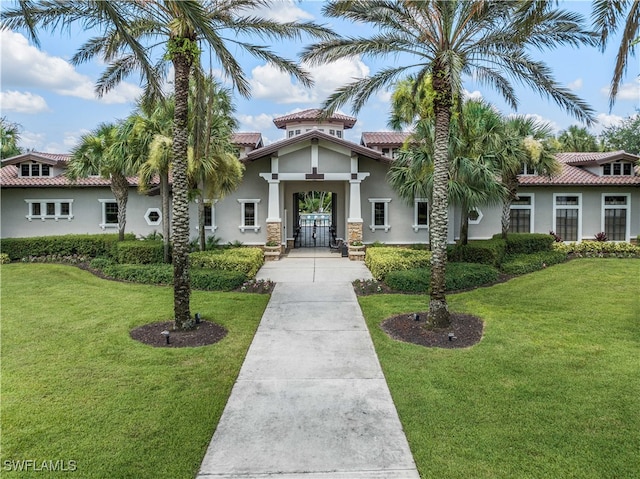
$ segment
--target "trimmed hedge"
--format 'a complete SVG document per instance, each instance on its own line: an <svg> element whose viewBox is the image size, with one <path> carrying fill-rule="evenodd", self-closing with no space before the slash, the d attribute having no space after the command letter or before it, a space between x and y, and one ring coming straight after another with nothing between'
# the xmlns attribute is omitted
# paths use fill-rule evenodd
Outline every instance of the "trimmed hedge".
<svg viewBox="0 0 640 479"><path fill-rule="evenodd" d="M162 241L152 240L147 240L143 241L138 240L117 242L113 245L113 250L112 255L119 264L150 264L163 263L164 259L164 249Z"/></svg>
<svg viewBox="0 0 640 479"><path fill-rule="evenodd" d="M367 248L365 259L365 263L374 277L379 280L384 279L387 274L392 271L406 270L425 267L429 265L431 255L430 251L420 250L414 250L406 248L386 247Z"/></svg>
<svg viewBox="0 0 640 479"><path fill-rule="evenodd" d="M164 285L173 284L173 265L165 264L105 264L102 270L105 275L115 279L145 284ZM214 291L228 291L236 289L242 286L245 280L245 275L239 272L214 270L210 269L195 268L190 271L191 287L195 289ZM93 261L91 267L97 267L99 263Z"/></svg>
<svg viewBox="0 0 640 479"><path fill-rule="evenodd" d="M450 262L473 263L491 265L498 268L505 254L506 248L506 242L501 238L494 238L490 240L475 240L469 241L467 245L455 245L447 248L448 259Z"/></svg>
<svg viewBox="0 0 640 479"><path fill-rule="evenodd" d="M537 271L549 266L563 262L567 259L567 254L560 251L553 250L551 251L541 251L529 254L519 254L507 256L501 266L502 271L507 274L519 275Z"/></svg>
<svg viewBox="0 0 640 479"><path fill-rule="evenodd" d="M511 255L516 254L533 253L541 251L550 251L555 241L554 237L548 234L534 233L510 233L506 240L506 254ZM494 238L499 237L501 236L497 234Z"/></svg>
<svg viewBox="0 0 640 479"><path fill-rule="evenodd" d="M618 243L612 242L583 241L579 243L553 243L553 250L581 257L617 257L621 258L636 257L640 257L640 246L622 242Z"/></svg>
<svg viewBox="0 0 640 479"><path fill-rule="evenodd" d="M83 255L93 257L110 255L114 244L118 242L118 234L98 234L94 235L74 235L52 236L21 238L4 238L0 243L0 249L13 260L18 260L28 257L37 257L51 255L60 255L64 256ZM135 240L135 235L129 234L124 236L128 240Z"/></svg>
<svg viewBox="0 0 640 479"><path fill-rule="evenodd" d="M489 265L468 263L448 263L445 277L446 291L454 291L472 288L495 282L498 279L499 273L497 269ZM384 281L391 288L398 291L413 293L424 293L429 291L429 287L431 272L431 268L422 268L403 271L393 271L387 274Z"/></svg>
<svg viewBox="0 0 640 479"><path fill-rule="evenodd" d="M190 254L190 266L243 273L246 279L253 279L264 262L264 255L262 249L251 247L241 247L222 250L201 251L195 252Z"/></svg>
<svg viewBox="0 0 640 479"><path fill-rule="evenodd" d="M0 253L0 264L6 264L11 262L11 260L8 254L4 253Z"/></svg>

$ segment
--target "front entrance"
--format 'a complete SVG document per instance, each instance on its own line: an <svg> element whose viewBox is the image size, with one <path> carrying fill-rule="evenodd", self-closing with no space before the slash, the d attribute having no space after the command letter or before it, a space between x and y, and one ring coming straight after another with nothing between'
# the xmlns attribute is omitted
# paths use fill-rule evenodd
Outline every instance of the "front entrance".
<svg viewBox="0 0 640 479"><path fill-rule="evenodd" d="M336 230L337 194L330 192L309 191L311 192L298 192L293 194L294 214L294 248L309 248L324 247L328 248L336 242Z"/></svg>

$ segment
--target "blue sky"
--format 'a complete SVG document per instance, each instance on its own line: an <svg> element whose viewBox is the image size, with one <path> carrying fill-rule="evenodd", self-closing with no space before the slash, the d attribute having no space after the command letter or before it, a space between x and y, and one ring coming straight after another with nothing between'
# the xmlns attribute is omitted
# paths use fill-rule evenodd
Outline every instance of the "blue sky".
<svg viewBox="0 0 640 479"><path fill-rule="evenodd" d="M94 84L105 65L98 61L74 67L68 61L88 33L78 31L53 36L41 33L41 48L37 48L19 31L1 31L0 35L1 61L0 105L1 115L22 126L21 146L39 151L65 153L76 145L81 136L101 123L124 118L133 110L135 99L141 91L137 78L131 77L102 99L98 99L93 92ZM283 138L283 132L273 127L272 118L308 108L317 108L332 91L356 77L373 73L385 64L368 58L356 58L335 64L310 69L316 83L312 89L305 89L264 63L248 56L238 56L252 87L252 98L247 100L235 95L240 131L260 131L267 143ZM608 90L619 39L615 36L604 53L595 48L565 49L533 54L535 58L544 60L551 68L557 80L570 88L594 108L600 121L590 130L596 134L605 127L635 113L640 107L640 59L632 57L614 108L609 112ZM524 88L516 88L520 106L516 112L507 107L497 93L467 80L464 87L472 96L482 97L506 114L516 113L530 115L550 123L558 131L578 122L554 103ZM343 35L367 35L367 27L321 18L322 2L279 0L261 14L280 20L312 20L330 26ZM355 128L346 135L346 139L358 142L362 131L387 130L389 92L379 92L360 113ZM271 49L294 60L305 44L271 44ZM590 17L591 1L566 1L560 3L562 7ZM343 113L352 114L346 108Z"/></svg>

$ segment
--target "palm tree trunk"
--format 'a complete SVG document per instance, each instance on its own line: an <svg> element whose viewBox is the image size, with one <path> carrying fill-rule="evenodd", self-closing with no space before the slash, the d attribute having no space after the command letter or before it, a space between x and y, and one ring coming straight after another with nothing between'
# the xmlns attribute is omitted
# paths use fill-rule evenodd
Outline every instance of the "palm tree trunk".
<svg viewBox="0 0 640 479"><path fill-rule="evenodd" d="M129 184L127 178L123 175L119 173L113 173L111 176L111 189L116 200L118 211L118 241L124 241L126 219L126 212L128 197Z"/></svg>
<svg viewBox="0 0 640 479"><path fill-rule="evenodd" d="M448 148L452 101L452 96L449 76L445 69L438 65L436 60L432 78L435 95L434 105L435 121L434 168L433 179L433 201L431 233L432 244L431 251L431 267L430 298L428 316L429 325L436 328L449 326L450 322L450 315L445 294L445 277L447 257L448 215L448 189L449 167Z"/></svg>
<svg viewBox="0 0 640 479"><path fill-rule="evenodd" d="M464 245L468 244L468 239L469 217L469 209L466 203L462 202L461 209L460 232L460 244Z"/></svg>
<svg viewBox="0 0 640 479"><path fill-rule="evenodd" d="M517 177L506 177L505 180L505 185L507 189L507 193L504 200L503 204L501 222L502 234L502 238L506 240L507 238L510 227L510 213L512 201L516 198L517 194L517 188L518 184Z"/></svg>
<svg viewBox="0 0 640 479"><path fill-rule="evenodd" d="M199 245L200 251L204 251L206 248L206 242L205 219L205 214L204 193L203 195L204 187L204 181L199 181L198 189L200 193L198 194L199 199L198 206L198 223L199 241Z"/></svg>
<svg viewBox="0 0 640 479"><path fill-rule="evenodd" d="M169 215L170 211L169 196L169 186L168 171L165 172L161 172L160 177L160 186L162 201L162 209L163 221L162 225L163 243L163 258L165 263L170 263L170 219Z"/></svg>
<svg viewBox="0 0 640 479"><path fill-rule="evenodd" d="M173 153L173 214L172 219L173 241L174 291L174 312L176 329L191 329L195 324L190 315L189 237L189 213L187 167L188 127L188 103L189 81L191 62L191 57L179 50L174 52L172 60L175 71L175 107Z"/></svg>

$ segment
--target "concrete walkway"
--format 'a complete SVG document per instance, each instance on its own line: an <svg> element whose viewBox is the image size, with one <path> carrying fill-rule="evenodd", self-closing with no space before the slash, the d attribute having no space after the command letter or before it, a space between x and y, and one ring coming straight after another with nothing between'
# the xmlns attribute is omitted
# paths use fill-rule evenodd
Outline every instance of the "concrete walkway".
<svg viewBox="0 0 640 479"><path fill-rule="evenodd" d="M301 249L278 261L266 263L258 274L257 279L272 279L277 283L222 416L202 463L197 479L281 477L288 479L347 479L382 478L415 479L419 477L350 281L372 277L362 262L351 261L336 254Z"/></svg>

